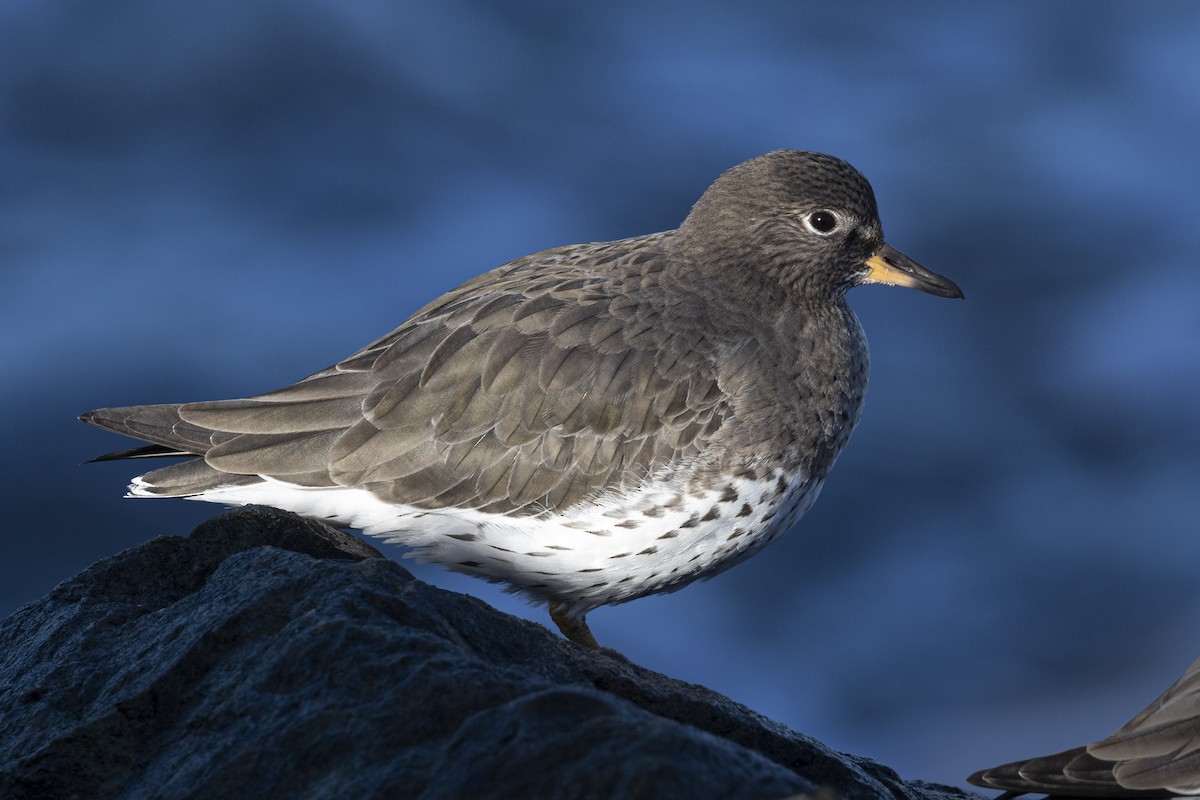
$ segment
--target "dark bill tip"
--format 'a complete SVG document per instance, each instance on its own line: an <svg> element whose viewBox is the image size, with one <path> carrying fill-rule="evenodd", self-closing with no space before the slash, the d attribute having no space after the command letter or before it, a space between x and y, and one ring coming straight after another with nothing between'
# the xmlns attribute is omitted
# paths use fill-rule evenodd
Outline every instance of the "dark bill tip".
<svg viewBox="0 0 1200 800"><path fill-rule="evenodd" d="M917 289L937 296L951 298L963 298L963 292L953 281L926 268L889 245L885 244L865 262L868 269L864 282L887 284Z"/></svg>

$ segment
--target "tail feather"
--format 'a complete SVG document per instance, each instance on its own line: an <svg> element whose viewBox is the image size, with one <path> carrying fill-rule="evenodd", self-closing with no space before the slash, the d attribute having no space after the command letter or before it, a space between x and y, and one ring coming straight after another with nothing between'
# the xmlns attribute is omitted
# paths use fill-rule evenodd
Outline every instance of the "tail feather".
<svg viewBox="0 0 1200 800"><path fill-rule="evenodd" d="M1114 774L1115 762L1101 760L1089 754L1086 747L1078 747L1058 753L1006 764L977 772L966 779L969 783L986 788L1006 790L1006 795L1014 797L1029 793L1045 794L1052 798L1106 798L1113 800L1135 798L1169 797L1176 794L1168 789L1143 790L1131 789L1120 784Z"/></svg>
<svg viewBox="0 0 1200 800"><path fill-rule="evenodd" d="M179 414L180 404L161 404L126 407L96 409L80 416L80 420L91 425L145 441L164 448L165 452L156 452L148 448L136 448L102 456L101 460L124 458L149 457L159 455L203 455L214 443L214 438L228 438L228 434L216 434L211 430L183 421Z"/></svg>
<svg viewBox="0 0 1200 800"><path fill-rule="evenodd" d="M204 461L203 456L215 443L231 438L233 434L210 430L182 420L179 414L180 403L99 409L82 414L80 419L91 425L145 441L149 444L105 454L92 461L164 457L194 457L189 460L154 470L134 479L130 487L130 497L193 497L218 488L258 483L263 480L256 475L233 474L213 468Z"/></svg>
<svg viewBox="0 0 1200 800"><path fill-rule="evenodd" d="M191 497L221 488L251 485L263 482L257 475L238 475L220 471L210 466L201 459L192 460L170 465L147 473L135 479L130 488L129 497Z"/></svg>
<svg viewBox="0 0 1200 800"><path fill-rule="evenodd" d="M89 459L87 463L92 463L116 460L196 455L188 452L155 444L151 444L108 453Z"/></svg>

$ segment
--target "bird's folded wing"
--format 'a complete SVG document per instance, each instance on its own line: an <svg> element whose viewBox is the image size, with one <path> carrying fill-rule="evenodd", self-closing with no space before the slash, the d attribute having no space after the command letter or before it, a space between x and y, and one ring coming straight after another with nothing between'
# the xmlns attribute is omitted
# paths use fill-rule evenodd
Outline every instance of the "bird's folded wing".
<svg viewBox="0 0 1200 800"><path fill-rule="evenodd" d="M664 315L679 312L648 300L663 268L649 237L640 246L622 242L579 246L527 257L474 280L438 299L391 333L335 365L286 388L247 399L164 406L125 421L123 431L155 443L187 447L216 471L267 476L315 486L366 486L385 501L428 507L454 505L518 514L565 507L614 482L638 480L658 468L700 452L733 414L702 319L663 321ZM625 275L622 287L607 286L606 258Z"/></svg>
<svg viewBox="0 0 1200 800"><path fill-rule="evenodd" d="M1200 794L1200 660L1192 664L1180 679L1144 710L1110 736L1088 746L1089 752L1099 758L1115 762L1114 773L1121 785L1135 789L1167 789L1178 794Z"/></svg>

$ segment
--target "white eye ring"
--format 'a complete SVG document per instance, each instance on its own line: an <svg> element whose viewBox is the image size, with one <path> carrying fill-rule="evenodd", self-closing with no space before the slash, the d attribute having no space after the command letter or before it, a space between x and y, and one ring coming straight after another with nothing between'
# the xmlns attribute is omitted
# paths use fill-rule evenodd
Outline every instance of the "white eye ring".
<svg viewBox="0 0 1200 800"><path fill-rule="evenodd" d="M837 231L841 223L840 217L835 212L825 209L820 209L808 213L803 218L804 225L812 232L820 236L829 236Z"/></svg>

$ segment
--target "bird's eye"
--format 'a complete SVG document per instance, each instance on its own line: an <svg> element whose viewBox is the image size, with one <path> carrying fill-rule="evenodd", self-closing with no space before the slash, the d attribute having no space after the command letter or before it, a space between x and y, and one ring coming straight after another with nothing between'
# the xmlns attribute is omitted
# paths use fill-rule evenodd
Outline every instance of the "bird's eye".
<svg viewBox="0 0 1200 800"><path fill-rule="evenodd" d="M838 226L838 217L832 212L825 210L819 210L811 213L805 218L806 225L814 232L821 235L826 235L835 231Z"/></svg>

